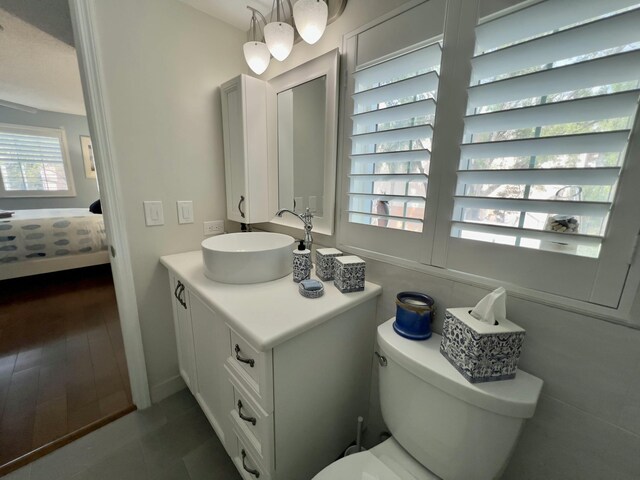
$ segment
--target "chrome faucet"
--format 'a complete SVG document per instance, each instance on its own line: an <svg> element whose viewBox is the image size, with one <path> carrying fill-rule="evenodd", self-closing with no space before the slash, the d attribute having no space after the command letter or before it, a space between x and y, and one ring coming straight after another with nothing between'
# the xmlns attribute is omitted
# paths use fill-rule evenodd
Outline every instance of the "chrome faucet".
<svg viewBox="0 0 640 480"><path fill-rule="evenodd" d="M299 214L291 210L287 209L281 209L275 214L280 218L286 212L295 216L303 222L305 231L305 237L304 239L305 247L311 251L313 242L312 233L313 224L312 223L313 215L308 207L303 214Z"/></svg>

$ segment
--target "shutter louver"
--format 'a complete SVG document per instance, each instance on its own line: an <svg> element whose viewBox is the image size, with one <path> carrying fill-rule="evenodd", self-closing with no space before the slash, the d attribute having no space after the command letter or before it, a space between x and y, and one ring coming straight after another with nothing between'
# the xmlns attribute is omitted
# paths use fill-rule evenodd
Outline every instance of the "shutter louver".
<svg viewBox="0 0 640 480"><path fill-rule="evenodd" d="M434 43L427 46L354 72L355 90L353 94L354 108L352 117L353 129L351 140L351 166L349 178L349 204L347 211L350 222L402 230L422 232L426 201L433 124L436 108L440 61L442 52L440 43Z"/></svg>
<svg viewBox="0 0 640 480"><path fill-rule="evenodd" d="M46 135L41 134L37 135L18 133L4 127L0 132L0 172L4 188L6 192L35 191L65 191L69 189L66 177L60 134Z"/></svg>
<svg viewBox="0 0 640 480"><path fill-rule="evenodd" d="M468 90L468 107L459 166L451 235L455 237L593 257L598 256L612 206L640 93L640 4L637 0L585 1L580 2L549 0L476 26L476 53L472 61L471 83Z"/></svg>

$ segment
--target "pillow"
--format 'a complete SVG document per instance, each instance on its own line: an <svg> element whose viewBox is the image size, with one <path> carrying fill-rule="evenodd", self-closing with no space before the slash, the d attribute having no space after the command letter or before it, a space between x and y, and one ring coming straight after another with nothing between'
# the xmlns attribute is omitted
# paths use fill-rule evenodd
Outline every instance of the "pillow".
<svg viewBox="0 0 640 480"><path fill-rule="evenodd" d="M89 210L91 213L98 214L102 214L101 202L99 198L98 200L94 202L89 206Z"/></svg>

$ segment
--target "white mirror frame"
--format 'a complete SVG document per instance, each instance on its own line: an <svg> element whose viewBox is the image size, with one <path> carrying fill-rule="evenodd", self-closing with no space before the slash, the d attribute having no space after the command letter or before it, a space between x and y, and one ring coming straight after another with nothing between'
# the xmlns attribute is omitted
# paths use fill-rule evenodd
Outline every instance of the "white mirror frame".
<svg viewBox="0 0 640 480"><path fill-rule="evenodd" d="M326 76L325 89L325 140L323 212L323 217L313 217L313 232L328 235L333 235L336 197L337 145L338 123L338 100L339 50L335 49L323 55L290 70L268 81L268 116L270 144L270 154L274 157L271 162L270 175L271 191L276 193L270 197L278 210L278 132L277 99L278 93L285 91L320 77ZM292 216L286 215L282 217L276 217L270 222L302 230L303 226L301 222Z"/></svg>

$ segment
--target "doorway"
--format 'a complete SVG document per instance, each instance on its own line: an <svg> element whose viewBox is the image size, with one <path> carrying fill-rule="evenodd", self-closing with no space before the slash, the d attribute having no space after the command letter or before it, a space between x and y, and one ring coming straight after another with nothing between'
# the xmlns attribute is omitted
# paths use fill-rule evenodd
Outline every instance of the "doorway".
<svg viewBox="0 0 640 480"><path fill-rule="evenodd" d="M99 198L88 120L86 116L67 0L0 0L0 56L3 66L0 78L0 151L5 144L5 154L1 156L0 220L0 475L78 437L134 409L115 288L110 265L104 222L100 213L89 212L89 205Z"/></svg>

